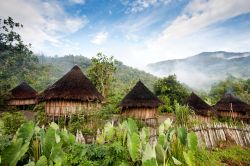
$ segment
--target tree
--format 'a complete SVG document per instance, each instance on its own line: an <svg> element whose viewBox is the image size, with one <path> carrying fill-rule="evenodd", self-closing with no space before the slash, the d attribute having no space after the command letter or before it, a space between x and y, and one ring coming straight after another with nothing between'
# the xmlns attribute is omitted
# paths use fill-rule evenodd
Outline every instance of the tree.
<svg viewBox="0 0 250 166"><path fill-rule="evenodd" d="M106 97L108 94L111 87L111 84L113 80L113 75L116 70L115 63L113 57L108 57L104 54L102 53L98 53L96 56L91 59L91 65L88 70L88 72L87 70L88 76L94 84L104 97Z"/></svg>
<svg viewBox="0 0 250 166"><path fill-rule="evenodd" d="M176 75L171 75L165 78L161 79L159 79L154 85L154 90L157 96L164 100L162 101L167 101L166 105L167 105L164 109L168 111L172 111L170 110L174 109L174 103L175 101L181 104L183 104L185 99L188 97L188 93L185 87L176 79Z"/></svg>
<svg viewBox="0 0 250 166"><path fill-rule="evenodd" d="M0 94L4 93L12 87L20 82L24 80L30 83L34 82L36 80L38 71L39 71L38 66L38 59L33 53L30 49L31 44L25 45L22 40L20 35L14 29L23 27L22 24L14 22L12 18L8 17L7 19L0 19Z"/></svg>
<svg viewBox="0 0 250 166"><path fill-rule="evenodd" d="M225 93L232 93L237 96L241 98L243 100L247 102L250 102L250 79L246 80L245 80L231 76L229 76L224 80L217 83L212 86L209 94L214 102L212 103L216 103Z"/></svg>

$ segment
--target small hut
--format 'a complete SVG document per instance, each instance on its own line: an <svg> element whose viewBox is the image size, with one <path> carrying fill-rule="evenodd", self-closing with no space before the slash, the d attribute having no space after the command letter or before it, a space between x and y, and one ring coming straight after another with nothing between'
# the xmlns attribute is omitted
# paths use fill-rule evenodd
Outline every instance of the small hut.
<svg viewBox="0 0 250 166"><path fill-rule="evenodd" d="M32 109L32 108L37 102L37 98L36 100L37 94L37 92L30 86L25 82L23 82L11 90L9 91L8 96L8 105L11 106L15 106L19 109L23 110Z"/></svg>
<svg viewBox="0 0 250 166"><path fill-rule="evenodd" d="M126 117L132 117L143 120L152 119L156 118L157 110L158 107L163 104L144 84L140 81L138 81L136 85L134 87L124 98L119 104L122 109L122 115Z"/></svg>
<svg viewBox="0 0 250 166"><path fill-rule="evenodd" d="M72 114L80 114L84 112L89 115L92 112L88 112L95 110L101 106L101 101L103 100L103 96L100 94L96 88L91 82L83 73L79 67L76 64L73 68L60 79L51 86L48 87L40 96L41 101L45 101L45 110L47 115L51 117L68 116Z"/></svg>
<svg viewBox="0 0 250 166"><path fill-rule="evenodd" d="M204 101L196 94L193 91L190 96L188 98L186 102L189 107L193 110L194 110L195 114L196 114L195 117L200 120L202 120L209 121L210 117L214 115L215 115L215 110L209 105Z"/></svg>
<svg viewBox="0 0 250 166"><path fill-rule="evenodd" d="M250 115L250 105L249 105L233 95L234 94L228 93L226 93L215 105L214 107L217 111L219 116L223 117L240 118L248 118Z"/></svg>

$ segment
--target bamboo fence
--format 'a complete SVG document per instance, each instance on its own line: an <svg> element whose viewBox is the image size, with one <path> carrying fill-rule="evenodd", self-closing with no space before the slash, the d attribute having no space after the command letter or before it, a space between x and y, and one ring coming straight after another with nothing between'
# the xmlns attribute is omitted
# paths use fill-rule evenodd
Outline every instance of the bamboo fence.
<svg viewBox="0 0 250 166"><path fill-rule="evenodd" d="M250 147L250 125L246 124L243 124L240 126L231 125L219 123L217 124L209 124L209 123L205 125L200 125L195 127L192 129L196 134L198 138L199 147L203 146L204 145L208 148L216 147L220 145L220 143L225 142L225 143L236 144L242 146Z"/></svg>

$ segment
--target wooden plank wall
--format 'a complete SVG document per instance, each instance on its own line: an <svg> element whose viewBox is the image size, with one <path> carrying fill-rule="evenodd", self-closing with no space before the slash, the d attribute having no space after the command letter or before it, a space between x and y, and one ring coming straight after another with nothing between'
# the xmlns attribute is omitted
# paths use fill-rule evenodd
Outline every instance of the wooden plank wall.
<svg viewBox="0 0 250 166"><path fill-rule="evenodd" d="M37 100L35 99L18 99L20 100L16 99L12 99L14 100L10 100L8 104L9 105L13 106L26 105L33 105L37 103Z"/></svg>
<svg viewBox="0 0 250 166"><path fill-rule="evenodd" d="M156 108L129 108L125 110L123 110L122 115L126 117L133 117L139 119L148 119L155 118L156 116L157 111Z"/></svg>
<svg viewBox="0 0 250 166"><path fill-rule="evenodd" d="M80 114L83 112L88 113L88 111L92 110L92 111L100 108L102 106L98 103L96 102L91 102L73 101L67 101L63 100L61 101L47 101L45 105L45 110L47 115L50 116L68 116L71 114Z"/></svg>
<svg viewBox="0 0 250 166"><path fill-rule="evenodd" d="M218 111L219 116L224 117L239 118L243 117L245 116L241 113L237 112L221 111Z"/></svg>

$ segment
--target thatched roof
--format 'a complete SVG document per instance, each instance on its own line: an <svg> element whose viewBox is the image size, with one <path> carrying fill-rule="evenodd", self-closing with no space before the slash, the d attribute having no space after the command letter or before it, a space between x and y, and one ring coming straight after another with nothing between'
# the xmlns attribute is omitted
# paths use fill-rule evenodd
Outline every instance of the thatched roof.
<svg viewBox="0 0 250 166"><path fill-rule="evenodd" d="M92 101L102 101L104 97L100 94L96 88L91 82L83 73L80 68L76 65L73 68L60 79L51 86L48 87L39 97L43 100L60 99L71 100Z"/></svg>
<svg viewBox="0 0 250 166"><path fill-rule="evenodd" d="M25 82L23 82L11 90L9 92L9 99L29 99L36 98L37 94L37 92L30 86Z"/></svg>
<svg viewBox="0 0 250 166"><path fill-rule="evenodd" d="M226 93L221 99L221 100L216 103L214 107L217 111L227 111L244 112L250 112L250 105L249 105L246 103L242 101L238 98L234 96L234 95L230 93Z"/></svg>
<svg viewBox="0 0 250 166"><path fill-rule="evenodd" d="M197 114L202 115L208 115L208 112L213 110L213 108L204 101L197 95L193 92L192 92L190 96L188 98L186 102L189 107L194 110Z"/></svg>
<svg viewBox="0 0 250 166"><path fill-rule="evenodd" d="M124 98L120 103L119 105L122 107L157 107L163 104L161 100L158 99L147 87L140 81L138 81L136 85L133 88Z"/></svg>

